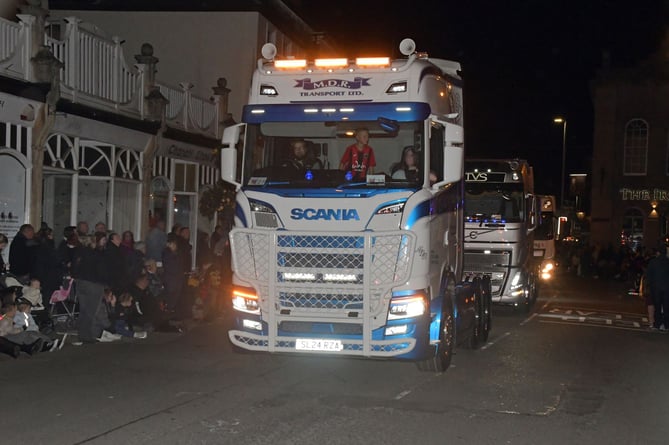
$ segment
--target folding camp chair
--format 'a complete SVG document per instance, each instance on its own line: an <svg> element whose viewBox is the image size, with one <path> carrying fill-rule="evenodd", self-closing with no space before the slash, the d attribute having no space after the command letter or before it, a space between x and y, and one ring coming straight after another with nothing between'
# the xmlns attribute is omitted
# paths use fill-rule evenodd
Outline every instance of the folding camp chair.
<svg viewBox="0 0 669 445"><path fill-rule="evenodd" d="M51 296L49 301L51 306L50 314L54 323L64 323L69 328L75 328L78 315L78 306L76 296L76 291L73 287L74 283L74 279L70 277L64 281L65 285L61 285L59 289L54 291Z"/></svg>

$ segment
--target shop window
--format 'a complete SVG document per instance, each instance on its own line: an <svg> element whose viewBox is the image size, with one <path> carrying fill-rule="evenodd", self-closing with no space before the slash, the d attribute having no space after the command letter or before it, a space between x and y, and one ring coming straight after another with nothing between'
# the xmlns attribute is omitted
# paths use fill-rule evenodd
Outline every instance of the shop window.
<svg viewBox="0 0 669 445"><path fill-rule="evenodd" d="M197 164L176 162L175 166L174 179L174 191L187 192L197 192Z"/></svg>
<svg viewBox="0 0 669 445"><path fill-rule="evenodd" d="M107 178L95 178L80 176L78 184L78 191L77 201L78 205L76 221L87 221L91 227L98 222L109 223L108 218L108 209L110 209L109 197L111 180ZM117 229L113 225L111 228Z"/></svg>
<svg viewBox="0 0 669 445"><path fill-rule="evenodd" d="M644 217L641 211L635 208L626 209L623 219L623 224L621 234L621 244L628 246L633 249L635 249L643 245L643 235Z"/></svg>
<svg viewBox="0 0 669 445"><path fill-rule="evenodd" d="M168 204L168 200L170 188L168 181L165 177L155 177L151 183L149 209L150 225L153 226L157 220L167 221Z"/></svg>
<svg viewBox="0 0 669 445"><path fill-rule="evenodd" d="M647 166L648 132L648 124L644 121L640 119L635 119L628 122L625 128L623 162L624 160L623 171L623 175L645 175Z"/></svg>
<svg viewBox="0 0 669 445"><path fill-rule="evenodd" d="M137 239L139 234L136 226L138 219L138 202L140 201L139 192L139 184L135 182L115 180L114 184L113 211L113 216L112 227L119 232L127 230L131 230Z"/></svg>

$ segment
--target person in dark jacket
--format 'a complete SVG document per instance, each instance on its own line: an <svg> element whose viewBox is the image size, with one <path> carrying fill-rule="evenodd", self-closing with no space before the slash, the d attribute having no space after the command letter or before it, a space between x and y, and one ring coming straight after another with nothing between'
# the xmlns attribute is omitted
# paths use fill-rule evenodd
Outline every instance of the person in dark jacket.
<svg viewBox="0 0 669 445"><path fill-rule="evenodd" d="M75 259L78 255L78 250L81 246L76 230L76 226L67 226L63 232L63 238L57 246L57 253L59 261L63 270L66 275L71 275L73 271L73 267Z"/></svg>
<svg viewBox="0 0 669 445"><path fill-rule="evenodd" d="M44 302L48 303L49 299L54 291L58 289L62 284L64 273L57 255L53 233L51 228L46 227L41 229L39 233L38 244L36 248L35 265L33 276L40 280Z"/></svg>
<svg viewBox="0 0 669 445"><path fill-rule="evenodd" d="M169 311L175 311L180 297L184 291L185 283L185 276L183 270L183 263L177 252L178 235L170 233L167 238L166 248L163 252L162 260L163 264L163 280L165 288L165 303Z"/></svg>
<svg viewBox="0 0 669 445"><path fill-rule="evenodd" d="M35 254L37 243L34 239L35 232L33 226L29 224L23 224L20 229L12 241L9 254L9 262L10 272L14 275L21 281L27 282L34 270Z"/></svg>
<svg viewBox="0 0 669 445"><path fill-rule="evenodd" d="M126 267L123 254L120 249L121 241L121 237L118 233L112 232L108 237L107 246L105 252L105 268L108 278L108 284L114 292L114 294L119 295L126 290L128 283L126 275Z"/></svg>
<svg viewBox="0 0 669 445"><path fill-rule="evenodd" d="M669 257L667 257L667 245L661 244L658 249L658 255L649 262L646 273L646 283L655 307L655 320L653 328L659 329L665 331L669 328Z"/></svg>

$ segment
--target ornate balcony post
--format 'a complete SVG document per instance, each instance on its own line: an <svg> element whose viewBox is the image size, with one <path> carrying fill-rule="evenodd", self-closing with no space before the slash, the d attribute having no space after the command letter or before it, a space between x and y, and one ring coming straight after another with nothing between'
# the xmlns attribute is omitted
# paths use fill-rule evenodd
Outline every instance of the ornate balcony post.
<svg viewBox="0 0 669 445"><path fill-rule="evenodd" d="M160 92L158 87L155 83L156 66L159 59L153 55L153 49L152 45L148 43L144 43L141 48L141 53L134 56L138 64L138 68L142 73L142 88L140 92L142 102L140 106L142 111L142 117L161 122L164 118L166 105L168 101Z"/></svg>
<svg viewBox="0 0 669 445"><path fill-rule="evenodd" d="M41 7L41 0L27 0L25 4L18 7L21 13L20 20L29 27L29 40L26 47L27 52L27 56L25 60L35 57L40 50L45 39L44 29L48 10ZM31 66L27 63L26 70L27 70L25 78L30 81L34 81L33 75L31 70Z"/></svg>
<svg viewBox="0 0 669 445"><path fill-rule="evenodd" d="M217 113L216 120L217 124L216 131L216 135L219 139L222 136L223 130L226 126L230 125L234 122L231 115L228 111L228 106L229 94L231 90L227 88L227 80L222 77L217 80L217 86L212 87L214 94L214 100L217 106Z"/></svg>

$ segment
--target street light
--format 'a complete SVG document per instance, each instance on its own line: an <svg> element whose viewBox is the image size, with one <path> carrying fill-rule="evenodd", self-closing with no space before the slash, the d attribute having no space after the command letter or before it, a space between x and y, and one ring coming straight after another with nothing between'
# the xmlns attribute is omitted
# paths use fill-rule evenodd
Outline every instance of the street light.
<svg viewBox="0 0 669 445"><path fill-rule="evenodd" d="M562 158L561 181L560 200L561 208L565 207L564 206L565 171L566 151L566 138L567 124L567 120L561 117L557 117L552 120L556 123L561 123L563 127L562 148Z"/></svg>

